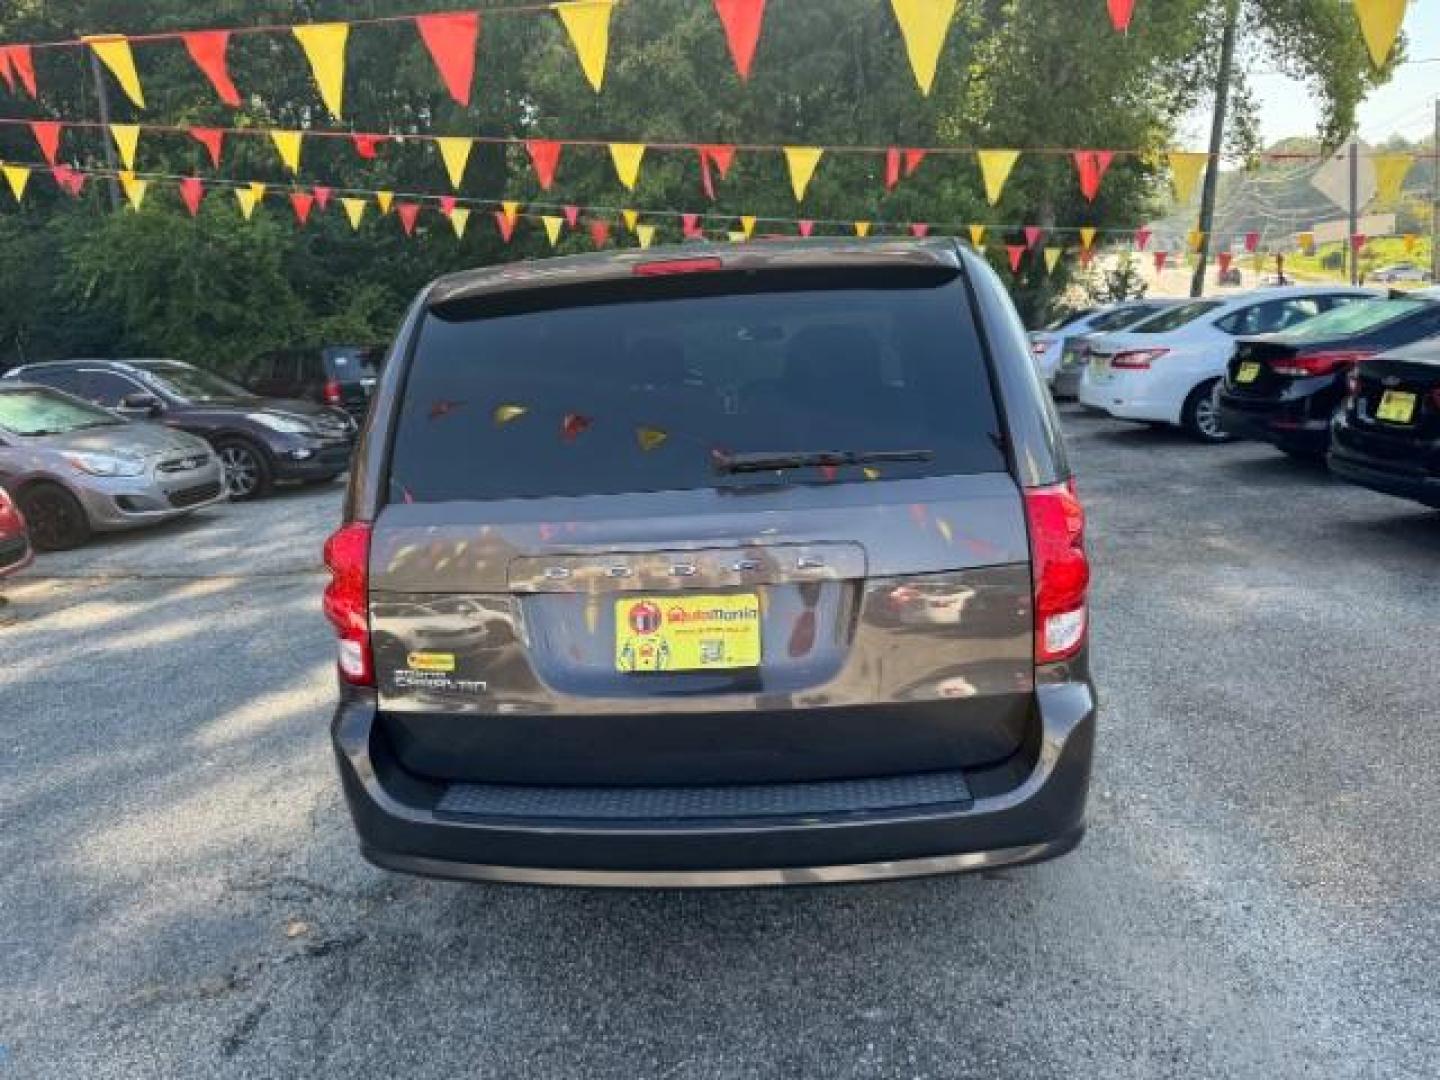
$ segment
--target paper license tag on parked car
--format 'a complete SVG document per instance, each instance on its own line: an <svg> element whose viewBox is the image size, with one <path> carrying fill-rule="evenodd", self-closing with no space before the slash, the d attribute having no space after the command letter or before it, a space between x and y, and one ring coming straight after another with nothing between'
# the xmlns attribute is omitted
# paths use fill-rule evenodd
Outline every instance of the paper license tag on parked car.
<svg viewBox="0 0 1440 1080"><path fill-rule="evenodd" d="M1241 363L1237 371L1236 378L1236 383L1249 383L1254 381L1258 376L1260 372L1260 365L1258 362L1249 361Z"/></svg>
<svg viewBox="0 0 1440 1080"><path fill-rule="evenodd" d="M616 669L623 672L675 672L756 667L760 662L760 603L755 593L723 595L695 595L664 597L633 597L615 601Z"/></svg>
<svg viewBox="0 0 1440 1080"><path fill-rule="evenodd" d="M1417 397L1415 393L1395 390L1385 390L1375 414L1379 420L1401 424L1409 424L1413 418Z"/></svg>

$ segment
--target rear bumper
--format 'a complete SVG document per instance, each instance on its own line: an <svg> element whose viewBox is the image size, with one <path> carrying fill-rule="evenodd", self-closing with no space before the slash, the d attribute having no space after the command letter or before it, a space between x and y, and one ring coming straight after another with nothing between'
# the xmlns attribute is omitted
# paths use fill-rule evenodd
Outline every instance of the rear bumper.
<svg viewBox="0 0 1440 1080"><path fill-rule="evenodd" d="M1071 850L1082 838L1096 715L1093 691L1084 681L1038 687L1039 744L1021 752L1025 763L955 779L948 795L935 795L941 774L824 786L823 810L685 814L636 812L636 806L656 804L654 788L565 789L518 786L470 786L478 799L402 771L378 724L373 696L350 695L336 710L332 731L342 782L365 857L383 868L463 880L620 887L722 887L860 881L980 869L1039 861ZM748 806L750 791L670 788L660 803ZM929 792L928 801L899 805L894 793L911 787ZM613 805L617 810L577 817L576 805ZM890 793L884 808L870 798L878 788Z"/></svg>
<svg viewBox="0 0 1440 1080"><path fill-rule="evenodd" d="M1383 493L1413 500L1440 509L1440 473L1421 474L1413 469L1358 455L1339 447L1334 447L1327 458L1330 470L1348 482Z"/></svg>
<svg viewBox="0 0 1440 1080"><path fill-rule="evenodd" d="M1267 442L1282 449L1304 453L1323 454L1330 444L1330 423L1328 419L1312 419L1291 409L1257 407L1249 403L1240 404L1223 391L1220 397L1220 420L1225 431L1238 438Z"/></svg>

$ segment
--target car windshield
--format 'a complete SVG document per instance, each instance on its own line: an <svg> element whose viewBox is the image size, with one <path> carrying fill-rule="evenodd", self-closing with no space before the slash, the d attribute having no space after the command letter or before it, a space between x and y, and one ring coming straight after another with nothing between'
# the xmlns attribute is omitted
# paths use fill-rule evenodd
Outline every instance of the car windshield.
<svg viewBox="0 0 1440 1080"><path fill-rule="evenodd" d="M485 299L481 312L443 309L426 316L408 374L390 468L390 498L407 502L548 497L783 483L859 482L1005 470L996 410L963 281L952 270L881 274L851 270L753 275L689 274Z"/></svg>
<svg viewBox="0 0 1440 1080"><path fill-rule="evenodd" d="M141 372L150 383L165 393L178 399L194 403L231 399L250 399L256 397L251 392L217 375L189 365L172 362L132 362L132 366Z"/></svg>
<svg viewBox="0 0 1440 1080"><path fill-rule="evenodd" d="M1168 309L1132 327L1130 333L1163 333L1177 329L1222 306L1220 301L1197 301Z"/></svg>
<svg viewBox="0 0 1440 1080"><path fill-rule="evenodd" d="M1307 320L1293 329L1285 332L1282 336L1291 341L1310 341L1360 334L1395 319L1430 306L1434 301L1406 299L1376 299L1344 304Z"/></svg>
<svg viewBox="0 0 1440 1080"><path fill-rule="evenodd" d="M332 352L326 357L330 375L339 380L348 381L377 377L382 351L376 348L349 348Z"/></svg>
<svg viewBox="0 0 1440 1080"><path fill-rule="evenodd" d="M109 412L87 404L60 392L41 387L28 387L0 391L0 428L19 436L35 436L59 434L92 428L121 425L126 422Z"/></svg>

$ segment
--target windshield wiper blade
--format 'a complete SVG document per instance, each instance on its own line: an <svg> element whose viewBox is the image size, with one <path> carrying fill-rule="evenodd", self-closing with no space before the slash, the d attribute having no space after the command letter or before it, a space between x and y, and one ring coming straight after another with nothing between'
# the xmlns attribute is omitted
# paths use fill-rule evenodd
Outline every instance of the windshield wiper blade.
<svg viewBox="0 0 1440 1080"><path fill-rule="evenodd" d="M833 451L765 452L728 453L717 451L712 455L715 471L724 474L737 474L817 467L834 467L899 462L929 461L933 456L933 451L926 449L907 450Z"/></svg>

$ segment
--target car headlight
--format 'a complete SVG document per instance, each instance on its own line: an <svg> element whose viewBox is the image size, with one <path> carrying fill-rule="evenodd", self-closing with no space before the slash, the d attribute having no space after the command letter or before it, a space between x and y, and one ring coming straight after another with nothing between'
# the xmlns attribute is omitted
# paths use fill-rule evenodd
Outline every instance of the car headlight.
<svg viewBox="0 0 1440 1080"><path fill-rule="evenodd" d="M76 452L63 454L64 459L74 468L89 475L105 477L134 477L142 474L145 467L143 460L125 456L95 453Z"/></svg>
<svg viewBox="0 0 1440 1080"><path fill-rule="evenodd" d="M299 419L272 413L256 412L247 414L247 419L280 433L297 435L314 434L313 426L307 422Z"/></svg>

